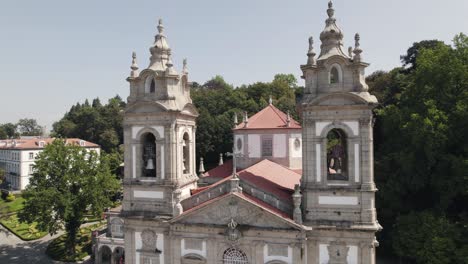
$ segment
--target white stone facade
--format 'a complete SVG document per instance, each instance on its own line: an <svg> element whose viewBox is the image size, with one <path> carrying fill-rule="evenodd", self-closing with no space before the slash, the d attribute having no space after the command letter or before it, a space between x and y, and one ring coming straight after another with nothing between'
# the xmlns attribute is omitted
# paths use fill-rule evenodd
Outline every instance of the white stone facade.
<svg viewBox="0 0 468 264"><path fill-rule="evenodd" d="M49 138L27 138L24 139L0 140L0 169L5 170L6 180L9 183L12 190L24 190L29 183L29 180L33 172L33 168L37 155L42 152L44 147L53 139ZM81 146L90 151L94 151L100 154L100 147L93 143L78 139L69 139L66 141Z"/></svg>
<svg viewBox="0 0 468 264"><path fill-rule="evenodd" d="M195 140L197 112L191 101L186 62L181 75L176 72L171 61L171 52L160 22L154 44L151 48L150 66L139 74L134 54L130 76L130 93L124 119L125 167L123 208L115 217L122 219L124 236L116 244L124 244L126 264L180 263L325 264L375 264L375 233L381 228L376 219L374 196L376 190L373 177L372 109L377 103L376 98L368 93L363 70L368 64L362 62L358 36L352 56L342 51L343 34L335 23L334 10L330 1L325 28L320 37L322 42L320 56L316 59L311 38L307 63L301 66L306 84L301 108L302 116L302 128L289 129L291 118L287 117L286 130L257 128L244 117L244 122L234 129L234 151L241 167L264 162L265 154L277 167L302 168L301 184L290 188L278 185L285 179L277 179L277 183L249 175L237 174L235 168L230 175L209 186L198 188L195 170ZM113 251L101 245L116 238L111 232L99 238L97 248L104 248L106 255L97 250L98 264ZM111 219L108 228L121 232L120 228L114 228Z"/></svg>

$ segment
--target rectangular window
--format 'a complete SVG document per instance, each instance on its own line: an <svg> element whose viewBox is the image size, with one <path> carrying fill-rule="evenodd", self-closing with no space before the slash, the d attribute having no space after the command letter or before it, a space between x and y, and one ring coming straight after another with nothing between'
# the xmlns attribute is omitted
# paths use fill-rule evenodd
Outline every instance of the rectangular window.
<svg viewBox="0 0 468 264"><path fill-rule="evenodd" d="M262 156L265 157L269 157L273 156L272 150L272 146L273 140L272 138L262 138Z"/></svg>
<svg viewBox="0 0 468 264"><path fill-rule="evenodd" d="M30 160L34 159L34 153L32 152L29 153L29 158Z"/></svg>
<svg viewBox="0 0 468 264"><path fill-rule="evenodd" d="M33 164L29 165L29 173L32 174L33 172L33 165L31 165Z"/></svg>

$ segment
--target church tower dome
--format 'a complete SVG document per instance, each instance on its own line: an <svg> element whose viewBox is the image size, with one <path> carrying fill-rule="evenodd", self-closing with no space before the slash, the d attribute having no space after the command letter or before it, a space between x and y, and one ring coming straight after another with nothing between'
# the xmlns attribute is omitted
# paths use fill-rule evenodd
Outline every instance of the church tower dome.
<svg viewBox="0 0 468 264"><path fill-rule="evenodd" d="M136 55L132 54L131 72L127 80L130 84L130 93L124 114L124 129L125 165L123 215L151 217L157 216L169 218L180 213L180 200L190 196L190 189L196 188L198 178L196 173L195 156L196 121L198 113L191 100L187 66L184 59L184 71L180 75L175 69L171 57L172 52L164 34L164 27L159 19L158 30L154 43L150 50L151 54L149 67L140 72L136 62Z"/></svg>
<svg viewBox="0 0 468 264"><path fill-rule="evenodd" d="M159 20L157 28L159 33L155 36L155 40L153 45L150 49L151 56L150 61L148 68L157 71L165 71L171 54L171 50L168 43L167 39L164 33L164 27L161 19Z"/></svg>
<svg viewBox="0 0 468 264"><path fill-rule="evenodd" d="M333 4L331 0L328 4L327 15L328 13L328 19L326 19L326 25L324 29L320 35L320 40L322 41L321 50L318 60L323 60L334 55L338 55L348 57L343 50L343 35L342 30L338 27L336 23L336 19L334 15L335 10L333 8Z"/></svg>

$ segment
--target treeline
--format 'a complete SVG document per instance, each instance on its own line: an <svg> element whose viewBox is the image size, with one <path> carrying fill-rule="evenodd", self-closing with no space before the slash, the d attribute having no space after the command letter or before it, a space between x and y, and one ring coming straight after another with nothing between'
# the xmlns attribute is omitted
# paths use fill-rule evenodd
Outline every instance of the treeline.
<svg viewBox="0 0 468 264"><path fill-rule="evenodd" d="M23 118L25 119L21 119L16 123L10 123L0 124L0 139L13 139L18 138L21 136L42 136L46 130L39 125L35 119L27 118Z"/></svg>
<svg viewBox="0 0 468 264"><path fill-rule="evenodd" d="M468 38L461 34L456 36L452 46L436 40L422 41L414 44L402 58L402 66L388 72L378 71L368 76L367 80L371 92L378 97L380 104L375 110L376 122L374 129L375 161L375 179L379 190L376 196L379 223L385 228L377 234L380 245L377 253L400 257L400 263L468 263L468 143ZM296 106L302 95L302 91L293 75L277 74L271 82L259 82L234 88L219 75L201 85L194 82L192 90L193 101L200 114L197 120L197 159L203 157L208 164L216 164L220 153L232 151L232 140L233 114L237 113L241 122L241 113L247 111L250 116L266 106L271 95L274 105L283 111L288 111L300 122ZM98 99L73 106L60 121L54 124L54 134L66 137L78 137L100 144L105 151L117 151L122 143L122 110L126 104L116 96L103 106Z"/></svg>
<svg viewBox="0 0 468 264"><path fill-rule="evenodd" d="M376 200L379 221L384 228L378 235L381 244L379 252L400 256L402 263L468 263L468 87L468 38L461 34L455 37L453 47L436 40L415 43L402 58L403 67L394 69L389 72L377 72L370 75L367 79L373 93L378 97L380 105L376 111L376 123L374 128L375 146L375 177L378 190Z"/></svg>
<svg viewBox="0 0 468 264"><path fill-rule="evenodd" d="M123 110L126 104L118 95L113 98L109 99L107 104L102 105L99 98L93 99L91 105L87 99L83 104L78 103L71 107L61 120L53 124L53 131L52 135L57 137L72 138L80 138L100 145L103 150L108 153L119 151L119 147L123 142L123 130L122 126L123 114Z"/></svg>
<svg viewBox="0 0 468 264"><path fill-rule="evenodd" d="M271 82L258 82L249 85L245 85L235 88L226 82L221 76L217 76L202 85L194 84L191 93L193 101L200 114L197 120L196 151L198 158L203 157L205 161L205 169L209 168L213 165L217 164L220 153L232 152L233 142L232 129L234 124L233 117L236 112L240 123L242 120L242 113L247 112L249 117L268 105L269 98L271 97L275 106L285 112L289 111L293 118L299 119L296 109L296 103L303 91L303 87L298 87L296 78L291 74L277 74Z"/></svg>

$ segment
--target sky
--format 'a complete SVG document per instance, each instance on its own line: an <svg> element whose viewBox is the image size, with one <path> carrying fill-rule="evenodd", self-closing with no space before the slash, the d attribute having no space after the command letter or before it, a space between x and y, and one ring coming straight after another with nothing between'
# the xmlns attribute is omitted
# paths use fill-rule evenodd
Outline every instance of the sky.
<svg viewBox="0 0 468 264"><path fill-rule="evenodd" d="M58 121L73 104L99 97L103 103L117 94L125 99L129 93L129 87L125 79L129 75L132 51L136 52L140 69L147 68L149 61L149 48L153 42L158 19L162 18L168 40L173 52L173 61L177 70L181 71L183 58L187 58L191 81L203 83L216 75L222 75L227 82L236 86L261 81L271 81L276 73L293 73L301 84L299 65L306 63L309 35L315 38L315 51L319 54L320 46L319 36L324 27L328 0L206 0L188 1L84 0L76 1L56 0L4 1L0 2L0 123L16 122L21 118L35 118L39 124L51 129L53 122ZM401 65L400 57L414 42L429 39L438 39L450 44L454 36L461 32L468 34L468 0L334 0L335 17L345 36L344 42L345 48L354 45L353 35L360 32L364 60L371 64L365 72L369 74L377 70L388 70Z"/></svg>

